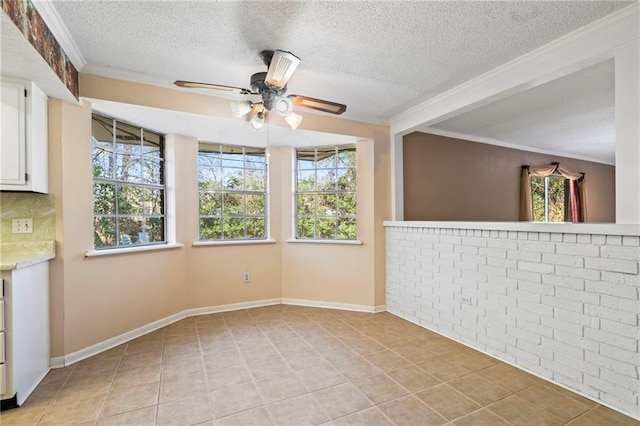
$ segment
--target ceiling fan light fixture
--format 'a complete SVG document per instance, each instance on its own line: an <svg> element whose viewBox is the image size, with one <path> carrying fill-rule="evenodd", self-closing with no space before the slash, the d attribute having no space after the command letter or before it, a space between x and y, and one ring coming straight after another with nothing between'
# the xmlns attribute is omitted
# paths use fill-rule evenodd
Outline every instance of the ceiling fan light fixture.
<svg viewBox="0 0 640 426"><path fill-rule="evenodd" d="M291 112L284 116L284 120L289 124L292 129L296 129L301 123L303 118L302 116L293 112Z"/></svg>
<svg viewBox="0 0 640 426"><path fill-rule="evenodd" d="M292 111L293 106L291 100L287 98L283 97L277 100L275 104L275 107L279 114L284 117L289 113L293 112Z"/></svg>
<svg viewBox="0 0 640 426"><path fill-rule="evenodd" d="M266 111L263 106L251 119L249 122L250 126L253 130L260 131L264 127L266 119Z"/></svg>
<svg viewBox="0 0 640 426"><path fill-rule="evenodd" d="M265 83L272 88L281 89L285 87L289 79L300 63L300 59L291 53L289 52L279 50L275 50L269 66L265 80Z"/></svg>
<svg viewBox="0 0 640 426"><path fill-rule="evenodd" d="M239 118L245 115L250 112L253 108L253 104L249 101L231 101L230 105L232 112L235 117Z"/></svg>

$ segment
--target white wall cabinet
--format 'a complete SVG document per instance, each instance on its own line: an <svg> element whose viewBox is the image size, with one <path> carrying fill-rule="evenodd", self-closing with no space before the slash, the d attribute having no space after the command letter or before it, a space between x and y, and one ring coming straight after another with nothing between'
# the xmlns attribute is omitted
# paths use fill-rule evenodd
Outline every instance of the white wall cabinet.
<svg viewBox="0 0 640 426"><path fill-rule="evenodd" d="M45 194L48 190L48 138L47 95L32 82L12 78L2 77L1 82L1 127L0 136L0 190L41 192Z"/></svg>
<svg viewBox="0 0 640 426"><path fill-rule="evenodd" d="M4 307L4 362L0 376L3 381L0 385L0 399L7 400L16 397L16 404L21 405L49 371L50 359L49 300L49 266L47 261L9 271L2 271L1 275L4 283Z"/></svg>

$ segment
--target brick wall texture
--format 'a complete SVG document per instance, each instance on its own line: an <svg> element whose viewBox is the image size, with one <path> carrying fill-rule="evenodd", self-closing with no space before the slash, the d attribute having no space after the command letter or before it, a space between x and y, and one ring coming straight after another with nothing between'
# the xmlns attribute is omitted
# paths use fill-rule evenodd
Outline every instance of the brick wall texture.
<svg viewBox="0 0 640 426"><path fill-rule="evenodd" d="M407 227L386 227L387 307L390 312L576 391L634 417L640 419L640 355L638 342L640 334L640 237L627 236Z"/></svg>

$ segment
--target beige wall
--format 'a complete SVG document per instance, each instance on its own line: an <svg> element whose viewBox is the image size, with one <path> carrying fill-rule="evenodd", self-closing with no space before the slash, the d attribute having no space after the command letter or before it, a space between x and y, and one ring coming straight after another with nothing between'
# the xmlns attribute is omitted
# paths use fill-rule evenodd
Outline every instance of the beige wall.
<svg viewBox="0 0 640 426"><path fill-rule="evenodd" d="M191 246L198 237L198 210L196 153L197 139L179 135L167 135L168 154L175 163L175 176L169 176L168 184L175 187L175 216L177 242L185 245L181 248L86 258L85 253L92 248L92 182L90 157L91 105L75 106L51 99L49 112L50 130L50 189L56 200L56 237L60 251L51 266L52 356L65 355L190 308L199 308L285 297L318 301L364 305L370 307L384 303L384 229L381 221L389 219L390 193L389 128L305 113L304 129L351 135L363 140L358 145L358 235L364 245L297 244L285 242L291 235L291 181L292 149L288 147L270 147L270 202L269 211L271 235L277 242L271 244ZM227 100L81 74L81 96L202 114L230 115ZM241 275L245 270L251 273L251 283L242 284Z"/></svg>
<svg viewBox="0 0 640 426"><path fill-rule="evenodd" d="M518 221L519 215L520 173L522 165L536 166L549 164L556 161L573 170L586 173L588 217L589 222L615 222L615 167L597 163L518 150L417 132L405 136L403 141L404 175L404 204L405 220L440 221Z"/></svg>

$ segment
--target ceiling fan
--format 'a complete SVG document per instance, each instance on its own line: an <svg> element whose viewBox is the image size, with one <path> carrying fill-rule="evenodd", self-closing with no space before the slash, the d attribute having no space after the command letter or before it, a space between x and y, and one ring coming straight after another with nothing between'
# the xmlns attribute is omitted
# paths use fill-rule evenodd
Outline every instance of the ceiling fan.
<svg viewBox="0 0 640 426"><path fill-rule="evenodd" d="M263 98L260 102L244 101L231 101L231 108L234 115L239 118L251 112L253 116L249 122L251 127L256 130L262 130L269 112L274 108L294 130L302 122L302 117L293 111L293 106L313 109L338 115L343 113L346 109L346 105L324 100L298 95L285 95L287 89L286 84L299 64L301 59L291 53L280 50L266 50L259 53L261 58L267 67L267 71L253 74L250 79L250 89L213 84L178 80L173 83L177 86L187 88L211 89L243 95L259 95Z"/></svg>

